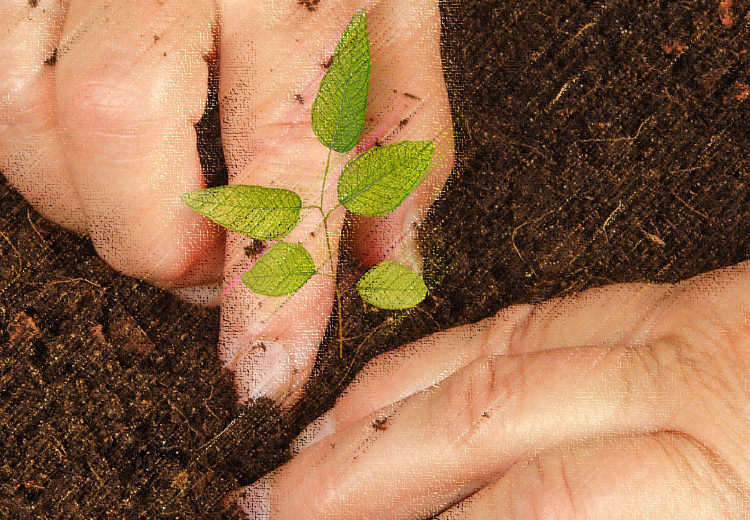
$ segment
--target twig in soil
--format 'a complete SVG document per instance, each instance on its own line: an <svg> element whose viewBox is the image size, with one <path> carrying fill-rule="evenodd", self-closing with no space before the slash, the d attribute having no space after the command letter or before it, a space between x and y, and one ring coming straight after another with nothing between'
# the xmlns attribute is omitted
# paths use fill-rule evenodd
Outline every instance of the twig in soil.
<svg viewBox="0 0 750 520"><path fill-rule="evenodd" d="M638 138L645 123L649 121L653 116L653 115L646 118L639 126L634 136L630 137L607 138L603 138L583 139L576 141L580 143L587 142L609 142L630 141L634 140Z"/></svg>
<svg viewBox="0 0 750 520"><path fill-rule="evenodd" d="M190 463L191 467L195 462L202 457L209 448L218 441L218 439L226 433L240 417L236 417L229 422L229 423L222 431L217 434L211 439L198 448L197 452L202 452L194 459Z"/></svg>
<svg viewBox="0 0 750 520"><path fill-rule="evenodd" d="M0 230L0 235L10 246L19 258L21 257L20 253L13 243L10 240L7 235L6 235L1 231Z"/></svg>
<svg viewBox="0 0 750 520"><path fill-rule="evenodd" d="M643 228L640 224L636 224L641 231L650 241L662 247L666 247L666 242L662 238L657 235L650 233Z"/></svg>
<svg viewBox="0 0 750 520"><path fill-rule="evenodd" d="M684 200L678 195L677 195L673 189L670 189L670 193L678 200L682 203L689 209L696 214L702 217L707 220L711 220L708 215L696 209Z"/></svg>
<svg viewBox="0 0 750 520"><path fill-rule="evenodd" d="M15 273L15 277L11 283L14 283L19 277L20 279L21 274L24 270L20 252L18 250L8 237L7 235L0 231L0 235L10 246L15 253L15 256L18 263L18 266Z"/></svg>
<svg viewBox="0 0 750 520"><path fill-rule="evenodd" d="M177 407L168 397L167 401L172 409L181 417L182 417L185 422L190 429L196 434L200 436L202 432L200 432L191 425L189 420L187 418Z"/></svg>
<svg viewBox="0 0 750 520"><path fill-rule="evenodd" d="M574 77L570 80L565 83L547 107L548 110L568 91L570 87L577 83L581 76L581 72Z"/></svg>
<svg viewBox="0 0 750 520"><path fill-rule="evenodd" d="M667 173L673 174L674 173L687 173L701 169L706 168L710 165L707 164L702 165L689 168L673 170L671 170Z"/></svg>
<svg viewBox="0 0 750 520"><path fill-rule="evenodd" d="M101 478L98 474L94 469L90 461L88 460L87 459L87 464L90 469L96 478L100 485L101 486L105 485L104 484L103 480Z"/></svg>
<svg viewBox="0 0 750 520"><path fill-rule="evenodd" d="M524 222L515 228L511 234L511 242L514 249L521 260L525 264L529 267L532 273L535 277L539 278L539 277L532 264L525 259L521 253L515 242L515 237L517 232L522 228L530 224L535 224L539 222L544 219L547 215L551 214L555 210L549 210L535 220L534 221L528 220Z"/></svg>
<svg viewBox="0 0 750 520"><path fill-rule="evenodd" d="M620 212L624 208L622 201L618 201L618 205L610 214L604 222L600 230L601 233L605 235L605 238L609 239L606 234L606 228L614 218L616 214Z"/></svg>
<svg viewBox="0 0 750 520"><path fill-rule="evenodd" d="M106 290L102 286L94 282L84 278L70 278L68 279L58 280L47 282L37 284L40 285L54 285L64 283L80 282L84 282L89 284L102 290Z"/></svg>
<svg viewBox="0 0 750 520"><path fill-rule="evenodd" d="M47 244L45 240L40 233L34 224L31 218L30 217L30 211L31 210L27 209L27 219L32 228L35 233L40 239L42 243L42 244L47 250L52 251L52 250Z"/></svg>

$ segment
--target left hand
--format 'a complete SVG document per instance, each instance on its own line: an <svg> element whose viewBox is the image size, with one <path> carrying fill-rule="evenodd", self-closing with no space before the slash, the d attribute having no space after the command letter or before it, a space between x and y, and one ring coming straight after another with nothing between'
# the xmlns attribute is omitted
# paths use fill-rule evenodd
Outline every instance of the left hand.
<svg viewBox="0 0 750 520"><path fill-rule="evenodd" d="M296 442L301 452L289 463L244 490L239 502L253 519L418 519L439 515L439 519L488 518L498 519L743 518L750 510L750 449L750 261L672 285L640 284L614 285L533 306L516 306L482 322L442 332L371 360L331 411L316 421Z"/></svg>
<svg viewBox="0 0 750 520"><path fill-rule="evenodd" d="M218 353L224 366L233 371L240 401L267 396L287 406L297 399L311 371L333 307L336 259L345 210L340 206L327 220L334 257L329 259L321 214L307 211L285 240L305 244L323 273L285 299L254 294L238 281L260 253L251 237L223 230L182 203L180 194L205 187L211 172L202 170L196 130L209 102L209 62L218 69L217 102L229 183L292 189L307 203L318 202L329 149L319 142L311 126L311 109L330 56L353 14L366 8L372 62L366 128L356 155L376 141L431 140L436 144L435 165L400 207L383 218L353 218L352 235L354 258L368 266L389 258L419 269L422 265L414 231L452 170L454 149L449 100L440 55L441 18L438 0L316 0L254 1L232 0L135 0L112 2L97 0L0 0L0 171L17 190L51 221L88 235L100 256L113 268L171 290L190 301L222 305ZM337 154L332 160L324 207L337 206L336 180L345 163Z"/></svg>

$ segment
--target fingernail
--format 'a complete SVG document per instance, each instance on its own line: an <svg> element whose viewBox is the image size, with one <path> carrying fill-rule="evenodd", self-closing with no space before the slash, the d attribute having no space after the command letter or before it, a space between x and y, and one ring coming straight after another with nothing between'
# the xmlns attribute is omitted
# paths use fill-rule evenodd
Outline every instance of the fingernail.
<svg viewBox="0 0 750 520"><path fill-rule="evenodd" d="M170 289L171 292L180 298L194 304L210 307L216 306L220 303L221 295L221 283L212 284Z"/></svg>
<svg viewBox="0 0 750 520"><path fill-rule="evenodd" d="M421 218L421 214L417 211L410 211L405 217L403 222L401 243L395 248L394 255L397 261L405 265L421 275L423 270L423 259L419 249L417 228Z"/></svg>
<svg viewBox="0 0 750 520"><path fill-rule="evenodd" d="M294 440L291 445L292 453L297 454L306 448L331 435L335 432L335 420L333 412L329 411L308 425Z"/></svg>
<svg viewBox="0 0 750 520"><path fill-rule="evenodd" d="M242 401L267 397L278 401L291 388L294 368L292 361L287 350L283 344L275 341L257 340L242 355L237 361L235 367L235 378L239 396Z"/></svg>
<svg viewBox="0 0 750 520"><path fill-rule="evenodd" d="M237 499L237 504L247 516L248 520L269 520L270 516L270 499L272 478L270 474L261 478L251 485L241 490Z"/></svg>

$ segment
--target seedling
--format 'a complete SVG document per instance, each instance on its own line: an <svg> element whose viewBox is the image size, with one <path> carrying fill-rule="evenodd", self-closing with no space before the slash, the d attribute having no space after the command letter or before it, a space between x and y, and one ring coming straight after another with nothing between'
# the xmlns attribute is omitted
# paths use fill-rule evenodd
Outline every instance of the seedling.
<svg viewBox="0 0 750 520"><path fill-rule="evenodd" d="M326 182L333 152L348 153L358 144L364 126L369 84L370 61L370 47L365 14L364 10L356 13L350 21L335 50L332 61L322 80L312 108L312 128L321 143L329 148L319 201L304 203L297 194L289 190L259 186L238 185L220 186L182 194L182 200L191 208L226 228L259 240L277 240L240 279L254 293L275 297L285 296L299 289L319 271L308 251L301 245L280 240L296 227L302 211L318 211L322 214L328 259L333 266L334 256L330 243L328 220L332 212L342 206L354 214L366 216L382 216L396 209L420 182L430 165L435 150L432 141L404 141L371 149L348 162L341 173L338 183L338 204L329 209L323 207ZM356 285L356 290L365 301L379 308L394 310L410 308L421 302L427 294L427 288L421 276L397 262L386 260L375 266L362 276ZM343 349L343 337L341 321L341 290L336 283L335 287L339 316L339 345Z"/></svg>

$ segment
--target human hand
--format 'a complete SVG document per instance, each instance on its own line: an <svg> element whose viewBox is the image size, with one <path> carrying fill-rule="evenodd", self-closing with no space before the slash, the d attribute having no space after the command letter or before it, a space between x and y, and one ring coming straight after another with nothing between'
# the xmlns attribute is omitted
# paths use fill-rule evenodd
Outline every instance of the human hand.
<svg viewBox="0 0 750 520"><path fill-rule="evenodd" d="M305 198L318 198L327 149L317 141L310 124L310 108L326 63L352 14L366 5L372 44L371 89L363 147L392 139L435 140L439 163L398 210L383 219L357 219L353 238L357 255L364 263L373 264L390 255L412 264L419 264L413 229L441 188L452 167L452 126L439 49L440 21L437 1L289 0L274 2L223 0L100 2L93 0L13 0L0 4L0 170L45 216L73 230L89 234L100 256L117 270L171 289L189 299L223 304L219 352L222 361L235 372L239 398L267 396L288 402L297 396L310 371L332 307L333 285L330 277L316 277L286 300L257 296L238 283L239 274L254 260L244 253L251 239L222 230L181 203L180 194L205 186L194 129L206 107L209 61L218 60L222 141L231 183L291 188ZM320 216L309 211L288 239L303 243L321 264L325 245ZM342 207L328 218L335 249L345 215ZM334 186L342 162L336 164L328 182ZM327 265L327 274L335 274L335 266Z"/></svg>
<svg viewBox="0 0 750 520"><path fill-rule="evenodd" d="M443 520L490 518L522 519L745 518L750 504L750 453L747 449L750 424L750 261L671 285L641 284L614 285L535 305L514 306L482 322L439 333L370 361L330 412L318 419L295 441L298 454L291 462L242 491L239 502L252 519L417 519L435 516Z"/></svg>

